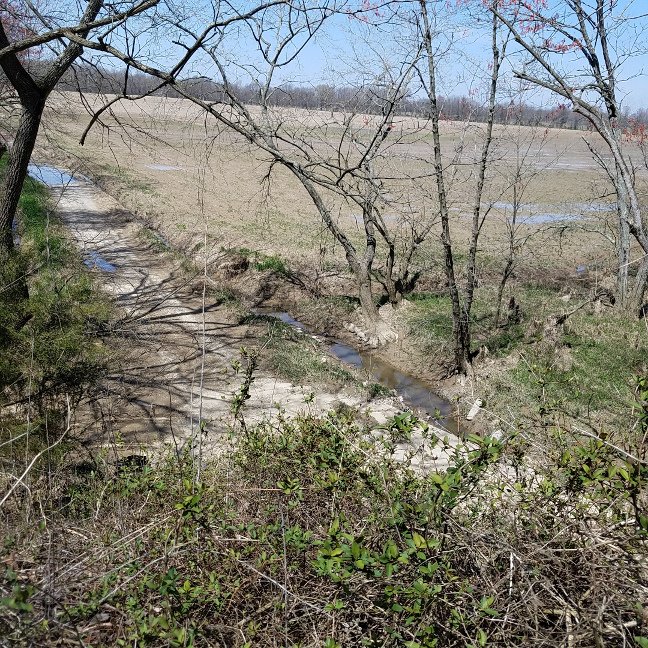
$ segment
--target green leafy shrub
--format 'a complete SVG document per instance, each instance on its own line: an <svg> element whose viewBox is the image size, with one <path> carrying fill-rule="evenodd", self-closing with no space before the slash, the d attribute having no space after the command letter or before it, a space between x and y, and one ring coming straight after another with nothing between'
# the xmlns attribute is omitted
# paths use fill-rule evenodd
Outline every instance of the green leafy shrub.
<svg viewBox="0 0 648 648"><path fill-rule="evenodd" d="M64 396L75 402L85 390L96 383L106 370L108 355L100 337L111 315L110 303L97 290L94 280L61 227L49 210L48 195L43 186L32 180L27 180L20 202L19 244L0 269L0 280L6 289L0 292L0 405L14 403L30 409L29 417L23 417L23 409L4 411L0 417L0 440L12 435L16 426L22 427L21 418L27 418L34 437L46 426L53 431L68 405ZM21 445L11 443L14 450Z"/></svg>

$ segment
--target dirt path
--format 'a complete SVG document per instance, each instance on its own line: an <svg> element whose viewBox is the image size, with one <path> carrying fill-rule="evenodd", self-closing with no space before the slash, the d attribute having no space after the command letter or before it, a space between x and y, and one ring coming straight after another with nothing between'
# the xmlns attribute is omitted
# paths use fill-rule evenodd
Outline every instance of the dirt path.
<svg viewBox="0 0 648 648"><path fill-rule="evenodd" d="M167 444L185 445L201 419L204 424L207 451L217 451L232 424L231 401L242 380L230 366L238 358L241 345L250 343L247 327L237 325L228 309L207 298L203 314L202 296L192 293L189 285L196 282L180 269L180 262L158 250L141 236L141 224L107 195L89 181L78 180L63 187L52 186L57 212L73 234L87 261L101 277L104 288L113 295L119 310L117 345L123 360L119 370L104 382L102 391L88 402L78 420L92 446L107 446L119 454L156 450ZM246 420L251 423L277 415L279 403L283 414L291 417L301 411L325 412L342 403L357 408L380 425L400 411L390 401L365 403L359 396L318 392L314 403L305 403L312 387L295 385L262 372L256 375L245 409ZM417 453L417 463L430 469L444 467L447 453L429 452L423 439L416 439L396 449L397 454ZM459 441L451 437L452 446Z"/></svg>

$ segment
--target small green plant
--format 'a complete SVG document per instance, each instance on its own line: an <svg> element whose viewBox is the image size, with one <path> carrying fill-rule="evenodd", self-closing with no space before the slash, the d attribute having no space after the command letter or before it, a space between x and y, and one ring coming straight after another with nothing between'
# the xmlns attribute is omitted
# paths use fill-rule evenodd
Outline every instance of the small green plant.
<svg viewBox="0 0 648 648"><path fill-rule="evenodd" d="M376 382L373 382L368 385L367 390L368 395L370 399L383 398L393 396L393 391L384 385Z"/></svg>
<svg viewBox="0 0 648 648"><path fill-rule="evenodd" d="M234 395L231 407L234 420L240 426L243 431L247 431L244 415L244 407L245 403L250 397L250 391L254 378L254 372L257 366L258 354L243 347L239 350L242 362L238 360L234 361L233 366L234 370L238 373L243 371L243 380L239 389Z"/></svg>
<svg viewBox="0 0 648 648"><path fill-rule="evenodd" d="M261 271L271 271L283 275L288 274L288 267L283 259L277 255L266 256L259 253L255 265L256 270Z"/></svg>
<svg viewBox="0 0 648 648"><path fill-rule="evenodd" d="M429 426L410 411L404 411L396 415L386 423L385 428L389 431L392 441L397 443L411 440L411 434L415 429L420 428L424 434L428 431Z"/></svg>
<svg viewBox="0 0 648 648"><path fill-rule="evenodd" d="M107 331L111 313L111 304L97 289L94 279L51 211L46 190L38 183L28 179L21 197L19 226L20 244L0 268L0 281L3 286L19 285L18 277L29 276L25 290L16 292L9 290L0 291L0 404L10 401L21 403L25 398L31 402L32 412L29 425L34 439L47 428L54 430L63 420L64 394L74 400L104 375L108 362L108 352L101 338ZM0 424L0 440L12 435L12 424L3 429ZM15 451L20 445L10 444ZM4 170L0 164L0 176Z"/></svg>

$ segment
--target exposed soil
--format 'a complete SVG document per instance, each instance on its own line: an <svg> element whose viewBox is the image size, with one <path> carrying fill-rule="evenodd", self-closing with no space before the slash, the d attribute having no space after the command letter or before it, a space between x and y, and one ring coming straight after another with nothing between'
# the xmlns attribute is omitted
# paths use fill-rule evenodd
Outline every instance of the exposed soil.
<svg viewBox="0 0 648 648"><path fill-rule="evenodd" d="M244 247L285 257L293 267L346 269L342 251L323 226L307 194L289 173L275 166L269 186L263 183L270 163L239 138L222 132L214 120L205 122L198 109L185 100L151 97L138 103L115 104L103 128L92 129L83 148L77 143L89 117L75 96L65 92L51 101L57 124L54 144L68 153L71 166L89 174L131 211L151 220L175 246L189 251L200 241L205 223L212 240L224 247ZM592 162L587 143L597 145L597 137L586 132L552 129L545 138L545 128L495 127L492 174L488 185L493 208L483 227L482 242L494 266L499 267L501 255L506 251L510 173L519 148L537 140L532 157L539 166L524 196L524 216L535 219L519 233L531 236L525 246L524 261L531 268L574 267L608 258L608 243L592 232L588 219L603 220L610 214L589 210L611 200L604 176ZM473 191L465 191L469 178L460 178L451 185L453 239L458 246L465 244ZM334 120L328 131L334 149L337 118L326 113L287 110L286 123L297 129L320 126ZM427 135L407 144L398 144L395 161L418 173L418 160L430 158L430 143ZM446 121L442 125L443 143L449 155L466 136L463 149L469 158L479 126L465 133L466 125ZM361 231L355 211L330 195L331 206L351 238L359 237ZM440 251L437 239L432 237L420 247L420 264L433 267ZM417 120L402 118L402 127L407 131ZM552 222L559 215L568 217L566 222ZM92 95L90 100L99 104L103 98ZM581 222L570 220L572 215L586 218Z"/></svg>
<svg viewBox="0 0 648 648"><path fill-rule="evenodd" d="M79 411L77 423L91 447L108 447L118 455L139 451L150 452L169 444L181 447L189 441L202 419L205 431L204 446L209 452L221 449L232 426L231 404L233 395L241 386L241 378L231 366L239 357L240 346L256 344L252 329L239 324L237 314L207 293L203 303L202 291L196 292L197 274L187 274L180 260L162 252L141 236L141 222L88 180L80 180L67 186L53 189L57 212L76 238L88 264L97 272L104 287L114 296L120 315L113 335L106 338L119 359L119 369L104 382L100 393L94 395ZM283 415L289 417L305 411L323 413L342 405L358 409L360 415L377 425L383 425L400 410L392 398L369 402L353 391L333 393L278 379L267 371L258 371L244 409L249 424L276 416L280 408ZM415 435L411 444L400 444L395 453L418 452L418 465L430 469L444 467L448 454L441 450L430 451L423 437ZM458 443L458 438L444 434L452 447ZM316 393L313 402L306 402L312 391Z"/></svg>

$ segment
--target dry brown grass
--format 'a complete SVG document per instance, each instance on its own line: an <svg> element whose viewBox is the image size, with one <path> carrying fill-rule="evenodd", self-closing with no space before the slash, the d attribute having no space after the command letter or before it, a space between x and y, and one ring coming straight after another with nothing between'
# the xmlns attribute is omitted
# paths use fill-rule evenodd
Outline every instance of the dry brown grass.
<svg viewBox="0 0 648 648"><path fill-rule="evenodd" d="M245 247L283 256L297 265L322 263L344 268L341 252L322 225L304 190L288 172L276 167L269 190L262 182L268 168L268 160L237 137L221 131L214 121L206 120L198 108L181 99L148 98L137 103L120 103L90 134L83 149L76 144L89 117L74 94L63 94L54 101L46 124L52 142L66 149L70 166L78 165L98 179L129 208L158 225L170 239L188 250L199 241L205 221L213 239L224 246ZM539 171L529 185L523 202L534 204L538 211L569 213L575 203L609 201L609 189L588 152L586 141L596 145L596 136L584 132L551 130L543 147L532 145L532 165ZM543 230L529 242L526 254L536 265L573 267L594 258L607 258L610 245L601 236L570 227L528 227L528 231ZM471 166L480 126L445 122L443 140L449 154L463 145L462 164L451 188L455 239L460 248L465 244L473 186ZM403 176L430 169L425 161L431 159L430 137L422 121L406 117L398 119L396 131L403 141L392 146L386 168ZM493 201L510 201L503 189L520 146L544 137L542 129L497 126L495 130L493 161L487 195ZM329 123L339 123L342 115L293 109L282 111L286 132L317 139L327 127L327 134L318 145L322 151L334 144L340 130ZM494 209L483 230L482 248L488 256L498 258L506 247L503 209ZM332 195L329 202L343 225L357 241L362 236L352 210ZM430 264L439 253L435 230L421 251L419 263ZM433 188L431 178L407 184L416 201ZM97 106L101 98L89 96L90 103ZM373 118L367 118L369 130Z"/></svg>

